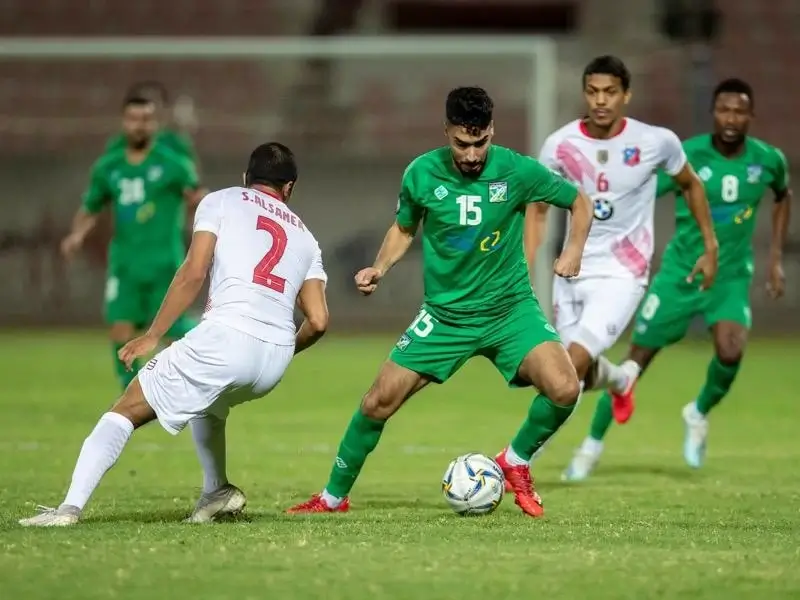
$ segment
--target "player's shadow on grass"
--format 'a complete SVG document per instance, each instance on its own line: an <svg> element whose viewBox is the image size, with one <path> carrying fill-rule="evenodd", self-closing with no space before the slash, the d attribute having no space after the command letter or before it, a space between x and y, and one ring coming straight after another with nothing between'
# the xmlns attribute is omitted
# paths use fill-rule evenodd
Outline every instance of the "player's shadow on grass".
<svg viewBox="0 0 800 600"><path fill-rule="evenodd" d="M591 478L604 478L624 476L653 476L664 477L676 480L685 481L690 480L696 476L695 472L688 467L682 466L635 464L630 465L615 464L600 467L592 474Z"/></svg>

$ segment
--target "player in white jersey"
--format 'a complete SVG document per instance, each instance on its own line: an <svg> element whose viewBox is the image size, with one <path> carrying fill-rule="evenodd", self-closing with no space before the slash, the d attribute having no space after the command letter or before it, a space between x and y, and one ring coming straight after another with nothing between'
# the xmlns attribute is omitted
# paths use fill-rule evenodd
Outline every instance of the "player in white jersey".
<svg viewBox="0 0 800 600"><path fill-rule="evenodd" d="M106 471L114 465L134 430L156 419L170 434L177 434L189 423L204 473L203 491L188 521L203 522L241 511L246 502L243 492L228 482L225 466L225 424L230 407L265 395L279 383L293 356L316 342L326 330L328 317L325 289L326 279L319 246L313 235L287 204L298 175L294 157L287 147L275 142L258 146L251 155L245 177L245 187L226 188L206 196L196 210L193 238L184 263L179 269L147 334L128 343L118 354L129 367L135 359L152 353L172 324L194 302L209 271L211 276L208 304L201 323L181 339L159 353L144 366L111 410L103 415L83 445L65 499L60 506L19 522L26 526L62 526L75 524ZM297 331L292 317L297 304L306 318Z"/></svg>
<svg viewBox="0 0 800 600"><path fill-rule="evenodd" d="M708 253L699 260L690 278L702 272L704 285L710 285L716 271L716 241L703 184L688 162L679 139L672 131L625 117L624 110L631 97L629 71L621 60L612 56L601 56L590 62L583 72L583 89L587 107L587 117L569 123L549 136L543 145L539 158L542 163L583 187L593 200L595 218L585 247L580 275L569 280L555 278L553 286L555 324L586 389L608 387L620 401L615 405L617 418L627 420L633 403L633 386L639 374L638 364L630 360L618 366L610 363L602 354L616 342L630 322L646 288L654 246L654 215L657 179L656 170L662 168L678 183L697 222L707 240L713 240ZM531 207L527 221L526 249L532 262L537 245L543 238L546 206Z"/></svg>

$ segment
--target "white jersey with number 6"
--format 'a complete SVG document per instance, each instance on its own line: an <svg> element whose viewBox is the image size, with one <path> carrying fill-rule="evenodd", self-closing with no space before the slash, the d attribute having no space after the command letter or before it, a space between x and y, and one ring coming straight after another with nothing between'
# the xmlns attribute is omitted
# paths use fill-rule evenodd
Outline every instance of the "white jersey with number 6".
<svg viewBox="0 0 800 600"><path fill-rule="evenodd" d="M296 331L293 315L297 296L302 285L309 279L328 280L323 267L320 248L314 236L292 210L276 197L252 189L233 187L211 193L202 200L196 211L194 231L207 231L215 234L217 238L209 291L209 297L203 319L223 324L265 341L280 345L293 345Z"/></svg>
<svg viewBox="0 0 800 600"><path fill-rule="evenodd" d="M573 121L549 136L543 146L539 158L542 163L583 187L594 203L594 221L585 247L579 277L567 280L556 277L553 286L555 324L564 344L580 344L595 358L612 346L630 322L644 293L654 248L654 217L657 169L661 168L671 175L676 175L683 169L687 159L679 139L672 131L626 118L619 134L609 139L597 139L590 136L582 120Z"/></svg>
<svg viewBox="0 0 800 600"><path fill-rule="evenodd" d="M687 159L679 139L672 131L628 118L624 120L621 131L611 139L597 139L590 136L582 120L574 120L549 136L542 147L539 159L542 163L583 187L594 203L594 220L585 248L579 277L621 277L637 279L646 282L654 249L653 230L657 169L662 168L670 175L676 175L683 169Z"/></svg>

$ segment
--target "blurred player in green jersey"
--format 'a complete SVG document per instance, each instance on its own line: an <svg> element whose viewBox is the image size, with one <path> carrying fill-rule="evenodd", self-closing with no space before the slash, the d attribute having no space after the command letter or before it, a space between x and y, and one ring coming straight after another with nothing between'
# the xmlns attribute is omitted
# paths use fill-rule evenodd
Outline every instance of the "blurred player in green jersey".
<svg viewBox="0 0 800 600"><path fill-rule="evenodd" d="M705 382L695 399L684 407L682 414L686 429L684 457L689 466L697 468L703 465L709 426L708 415L730 390L740 366L751 322L750 291L754 269L753 237L757 213L763 197L770 190L774 196L772 221L773 229L768 270L768 293L776 299L785 291L782 255L788 227L791 195L787 161L780 150L747 134L754 115L754 96L750 85L738 79L728 79L717 85L713 98L713 132L686 140L683 145L689 161L704 182L719 245L719 267L714 285L704 292L686 280L686 274L703 251L703 242L696 223L691 219L685 200L669 178L659 174L658 196L676 192L676 233L665 249L660 270L653 280L638 311L628 357L644 371L660 350L683 339L694 316L701 316L713 335L714 355L708 367ZM614 418L623 422L616 413L617 405L628 417L633 409L631 395L615 398L606 392L599 400L588 437L576 454L567 472L573 480L584 479L596 464L602 450L602 440Z"/></svg>
<svg viewBox="0 0 800 600"><path fill-rule="evenodd" d="M194 208L201 196L193 162L154 141L158 127L154 102L144 97L130 97L124 101L122 127L126 142L125 147L108 149L93 165L88 186L69 235L62 241L62 251L68 259L81 248L87 236L97 224L102 211L109 206L113 214L114 231L109 250L109 259L105 295L105 316L109 325L116 371L121 385L125 388L139 369L128 371L117 356L118 350L133 337L138 329L152 320L176 271L185 256L184 227L187 204ZM187 317L178 320L168 336L173 339L183 336L194 324Z"/></svg>
<svg viewBox="0 0 800 600"><path fill-rule="evenodd" d="M528 462L535 451L559 429L573 411L580 389L575 370L554 328L547 321L531 288L523 247L523 224L527 205L543 201L572 211L570 237L553 269L562 277L576 277L592 219L591 201L583 192L536 160L493 144L493 103L483 88L454 89L447 97L445 131L449 144L415 158L403 174L395 219L372 266L361 270L354 279L359 292L371 295L387 272L407 251L418 228L422 223L424 301L419 313L399 339L352 418L339 447L327 486L310 500L288 510L293 513L345 512L349 507L348 496L368 456L376 447L388 419L413 395L430 383L444 383L475 355L490 360L510 386L535 386L538 390L524 423L508 447L496 457L524 513L534 517L543 515L542 501L534 489Z"/></svg>
<svg viewBox="0 0 800 600"><path fill-rule="evenodd" d="M174 153L187 158L197 164L197 156L191 138L181 125L190 125L193 120L193 114L186 114L180 123L176 122L176 113L182 113L171 106L169 95L164 85L156 81L145 81L131 85L125 97L138 97L150 100L154 105L159 126L154 136L154 141L165 146ZM108 140L105 150L107 152L123 149L128 145L127 136L123 133L119 133Z"/></svg>

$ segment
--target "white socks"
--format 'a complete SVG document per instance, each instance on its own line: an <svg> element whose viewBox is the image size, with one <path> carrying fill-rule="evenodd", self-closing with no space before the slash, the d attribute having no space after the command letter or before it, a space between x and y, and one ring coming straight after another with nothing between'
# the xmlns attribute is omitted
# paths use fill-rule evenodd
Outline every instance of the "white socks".
<svg viewBox="0 0 800 600"><path fill-rule="evenodd" d="M203 494L210 494L228 483L226 472L226 438L225 433L226 421L211 415L206 415L190 420L190 427L197 454L203 470Z"/></svg>
<svg viewBox="0 0 800 600"><path fill-rule="evenodd" d="M593 387L596 389L601 389L607 387L613 392L618 393L622 393L627 390L631 382L639 376L641 369L637 363L631 360L627 360L620 365L616 365L610 362L606 357L601 355L597 360L598 367L596 380Z"/></svg>
<svg viewBox="0 0 800 600"><path fill-rule="evenodd" d="M343 500L330 494L327 490L323 490L321 497L322 499L329 508L334 509L339 507Z"/></svg>
<svg viewBox="0 0 800 600"><path fill-rule="evenodd" d="M529 461L519 456L514 450L510 444L509 444L506 450L505 455L505 459L510 465L515 466L528 465Z"/></svg>
<svg viewBox="0 0 800 600"><path fill-rule="evenodd" d="M125 417L116 413L109 412L102 415L96 426L83 443L73 474L69 489L62 505L74 506L82 510L107 470L113 466L121 454L134 429L133 424Z"/></svg>

